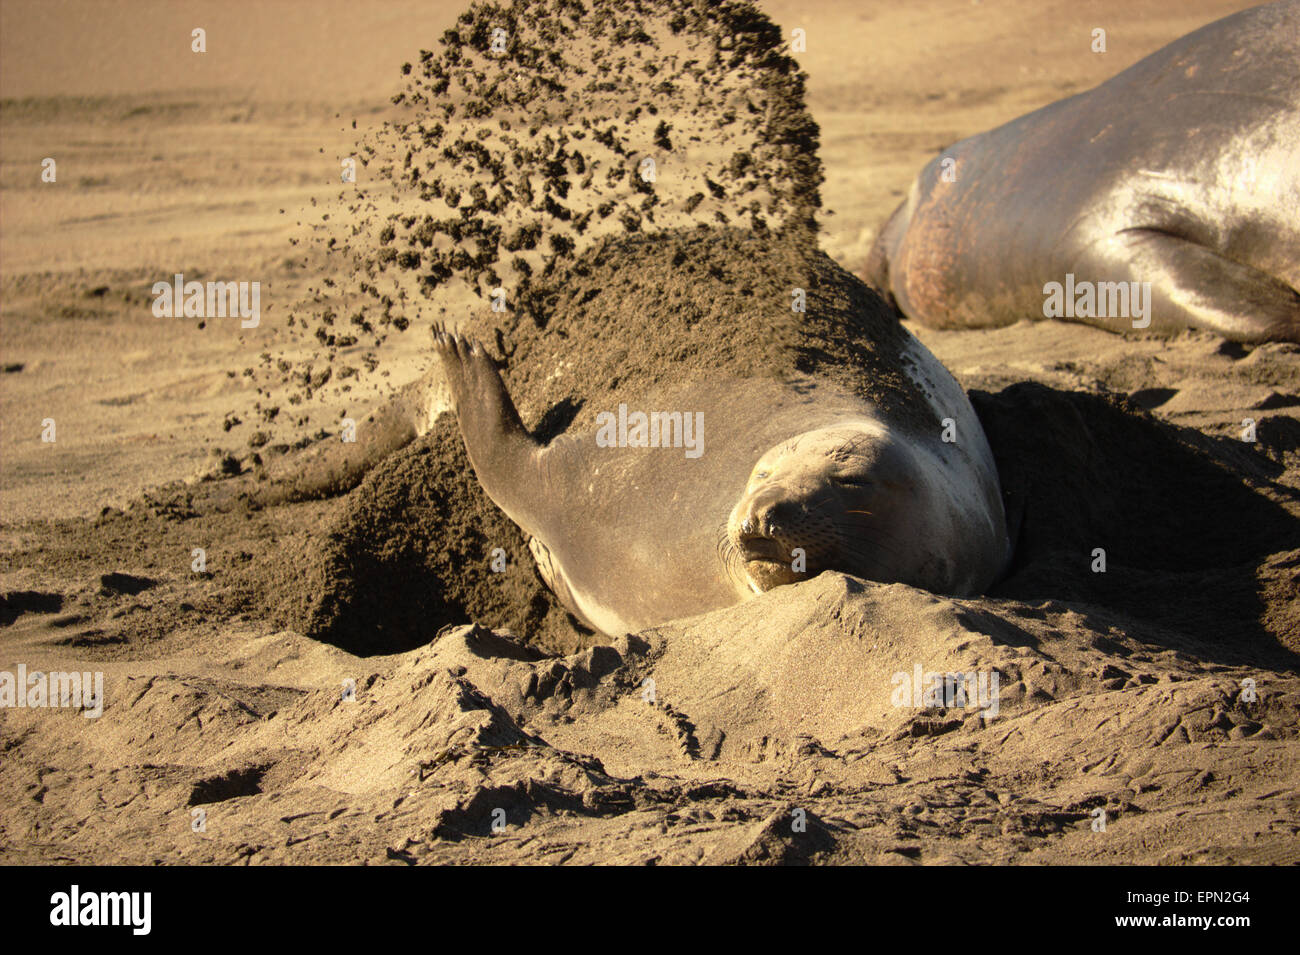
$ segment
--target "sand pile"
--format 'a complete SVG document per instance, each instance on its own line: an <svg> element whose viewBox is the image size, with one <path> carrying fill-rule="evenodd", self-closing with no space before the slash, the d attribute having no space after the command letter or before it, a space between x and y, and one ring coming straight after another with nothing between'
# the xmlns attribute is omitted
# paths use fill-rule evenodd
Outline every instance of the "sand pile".
<svg viewBox="0 0 1300 955"><path fill-rule="evenodd" d="M302 560L285 565L274 553L251 569L252 585L261 591L266 613L283 625L357 653L392 653L423 645L444 626L483 619L528 641L563 650L584 644L588 635L569 618L537 575L524 535L485 495L474 476L453 418L444 417L429 435L385 461L315 532Z"/></svg>
<svg viewBox="0 0 1300 955"><path fill-rule="evenodd" d="M708 750L746 759L757 745L806 737L837 751L892 737L938 735L959 730L970 733L1059 701L1222 674L1240 679L1259 675L1257 667L1227 667L1187 655L1199 642L1175 634L1164 648L1130 634L1136 627L1107 629L1112 639L1101 641L1098 625L1069 605L1005 600L944 598L902 585L880 585L829 572L784 594L773 592L731 609L646 632L657 694L689 717L698 740L717 740ZM912 695L916 667L923 674L998 674L995 706L976 699L985 689L972 678L957 706L941 695L935 705L910 707L924 698ZM1230 679L1221 684L1227 696L1218 704L1233 715L1220 727L1226 735L1239 724L1251 735L1267 724L1285 734L1290 704L1275 698L1263 709L1240 702ZM1262 722L1257 717L1275 703L1282 706Z"/></svg>
<svg viewBox="0 0 1300 955"><path fill-rule="evenodd" d="M560 658L544 658L503 635L474 626L448 630L429 645L398 656L360 659L287 632L247 640L211 674L141 674L128 664L107 664L105 711L89 733L78 713L10 712L5 731L19 738L0 783L7 811L0 825L10 861L359 862L939 862L1295 862L1294 786L1300 683L1293 674L1201 661L1183 644L1161 648L1113 628L1103 643L1085 614L1053 603L946 599L898 585L877 585L830 573L741 605ZM913 705L897 697L917 668L931 674L999 674L996 704ZM13 839L30 829L41 837L17 852Z"/></svg>

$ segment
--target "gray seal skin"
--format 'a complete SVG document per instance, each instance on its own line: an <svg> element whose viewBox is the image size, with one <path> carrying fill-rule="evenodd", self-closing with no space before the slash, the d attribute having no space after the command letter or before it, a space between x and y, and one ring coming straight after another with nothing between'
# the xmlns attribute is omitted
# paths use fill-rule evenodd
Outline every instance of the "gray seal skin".
<svg viewBox="0 0 1300 955"><path fill-rule="evenodd" d="M882 228L862 277L890 297L906 316L928 326L948 328L998 326L1044 316L1045 284L1074 281L1150 283L1149 333L1175 334L1191 325L1239 341L1300 340L1300 15L1300 0L1287 0L1231 15L1179 39L1090 91L1065 99L985 133L961 141L928 164L915 181L908 197ZM1075 318L1116 332L1133 330L1132 316ZM954 160L955 181L943 181L946 158Z"/></svg>
<svg viewBox="0 0 1300 955"><path fill-rule="evenodd" d="M562 435L543 448L525 429L492 359L474 342L440 330L434 340L470 461L485 492L526 534L543 578L562 603L590 628L612 637L734 604L757 593L832 569L880 582L901 582L944 593L973 594L985 589L1003 572L1010 550L996 469L984 433L964 393L940 363L912 338L904 354L916 387L957 433L953 443L891 423L869 402L812 378L784 382L771 378L702 381L677 387L640 407L702 414L698 457L679 447L601 446L595 432Z"/></svg>

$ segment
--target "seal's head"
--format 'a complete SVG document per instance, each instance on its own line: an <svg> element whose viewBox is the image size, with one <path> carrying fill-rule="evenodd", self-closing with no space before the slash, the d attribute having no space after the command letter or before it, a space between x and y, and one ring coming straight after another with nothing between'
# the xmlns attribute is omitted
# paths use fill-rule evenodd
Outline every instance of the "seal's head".
<svg viewBox="0 0 1300 955"><path fill-rule="evenodd" d="M770 449L759 459L729 519L724 543L725 557L733 576L755 593L834 569L879 582L897 581L897 553L907 545L896 537L898 517L907 513L916 493L910 458L882 427L872 421L811 430Z"/></svg>

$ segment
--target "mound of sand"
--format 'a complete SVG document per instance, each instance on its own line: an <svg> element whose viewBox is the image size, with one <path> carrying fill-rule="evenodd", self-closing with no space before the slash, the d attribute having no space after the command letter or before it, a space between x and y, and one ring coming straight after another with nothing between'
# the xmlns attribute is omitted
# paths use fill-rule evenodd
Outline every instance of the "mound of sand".
<svg viewBox="0 0 1300 955"><path fill-rule="evenodd" d="M536 574L525 536L485 495L473 475L454 419L445 416L426 437L394 456L364 482L326 526L320 529L303 563L282 569L283 576L271 577L282 567L274 556L254 571L269 597L268 613L286 626L357 653L391 653L422 645L444 626L482 619L528 640L560 650L582 645L588 634L571 620Z"/></svg>
<svg viewBox="0 0 1300 955"><path fill-rule="evenodd" d="M1105 641L1074 608L1007 600L950 600L900 585L877 585L830 573L740 605L560 658L542 657L508 637L473 625L446 631L431 644L394 657L359 659L286 632L258 638L224 663L227 676L139 675L109 664L104 712L90 732L77 713L11 712L5 728L20 739L0 783L7 807L2 827L10 861L220 862L738 862L1296 862L1295 788L1300 682L1293 674L1200 661L1191 643L1158 648L1111 627ZM899 698L922 675L970 674L970 697Z"/></svg>

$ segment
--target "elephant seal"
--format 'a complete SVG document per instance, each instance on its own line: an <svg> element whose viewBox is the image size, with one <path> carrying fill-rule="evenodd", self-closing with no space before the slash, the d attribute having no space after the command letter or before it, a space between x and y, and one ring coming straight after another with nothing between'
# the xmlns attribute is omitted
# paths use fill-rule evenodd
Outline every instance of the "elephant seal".
<svg viewBox="0 0 1300 955"><path fill-rule="evenodd" d="M1137 328L1170 335L1191 326L1246 342L1300 339L1300 72L1300 0L1285 0L1225 17L1170 44L1092 90L1050 105L993 130L961 141L930 162L915 180L908 197L882 228L862 277L890 297L906 316L930 327L1004 326L1026 318L1055 317L1077 320L1118 332Z"/></svg>
<svg viewBox="0 0 1300 955"><path fill-rule="evenodd" d="M921 344L907 335L900 354L915 400L933 412L933 417L895 412L814 376L734 378L707 376L662 392L630 411L625 403L598 414L596 430L561 435L544 447L527 432L493 360L474 340L441 330L434 341L470 462L486 494L526 533L541 576L564 605L588 627L612 637L734 604L752 595L832 569L883 582L901 582L944 593L971 594L988 587L1004 569L1010 551L997 472L980 425L961 387Z"/></svg>

